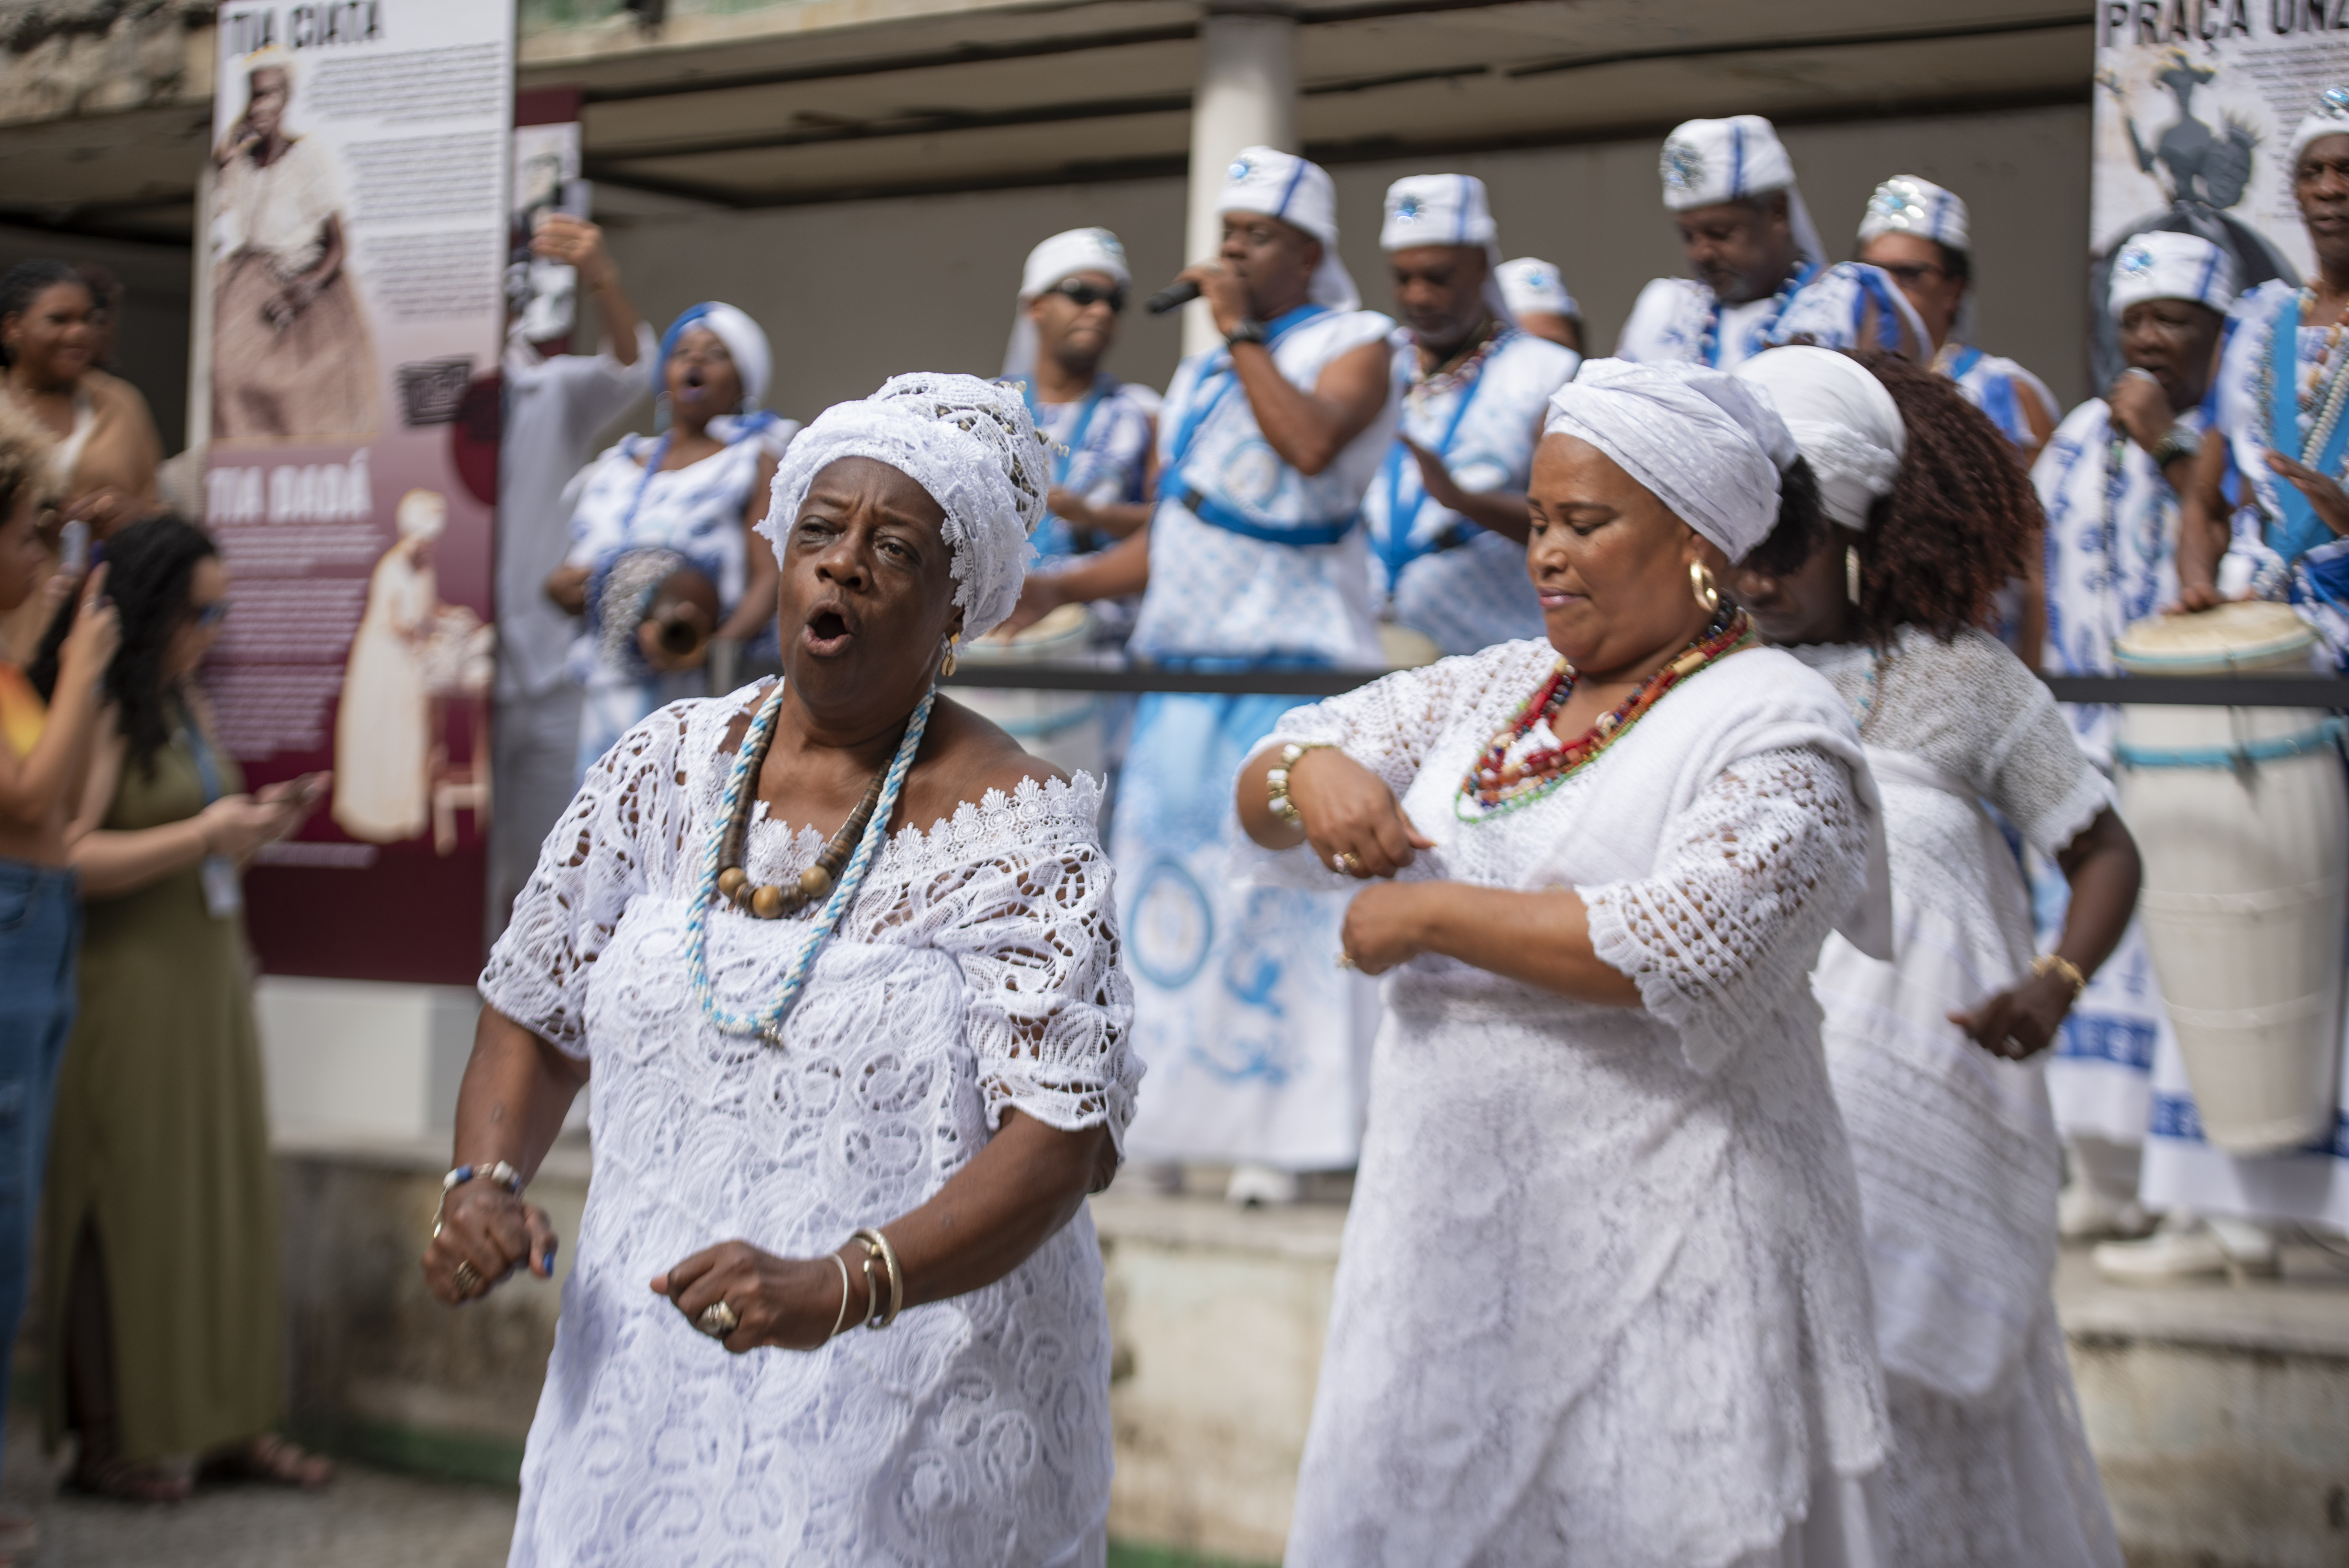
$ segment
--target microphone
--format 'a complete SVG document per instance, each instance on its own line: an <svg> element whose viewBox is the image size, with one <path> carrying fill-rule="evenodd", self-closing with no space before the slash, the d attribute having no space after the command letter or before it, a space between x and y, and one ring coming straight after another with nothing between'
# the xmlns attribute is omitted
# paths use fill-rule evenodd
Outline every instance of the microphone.
<svg viewBox="0 0 2349 1568"><path fill-rule="evenodd" d="M1145 308L1151 315L1164 315L1198 298L1202 291L1198 283L1189 280L1180 280L1150 296L1145 303Z"/></svg>

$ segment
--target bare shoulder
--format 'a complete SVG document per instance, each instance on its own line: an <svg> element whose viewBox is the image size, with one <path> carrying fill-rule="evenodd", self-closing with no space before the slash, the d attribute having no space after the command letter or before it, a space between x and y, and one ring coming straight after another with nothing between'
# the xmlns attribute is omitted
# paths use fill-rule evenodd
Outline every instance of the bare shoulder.
<svg viewBox="0 0 2349 1568"><path fill-rule="evenodd" d="M948 816L963 802L979 802L991 791L1009 794L1030 779L1038 784L1070 781L1066 773L1023 750L1015 738L995 723L942 694L932 711L922 748L920 770L908 783L909 819L921 821L926 815Z"/></svg>

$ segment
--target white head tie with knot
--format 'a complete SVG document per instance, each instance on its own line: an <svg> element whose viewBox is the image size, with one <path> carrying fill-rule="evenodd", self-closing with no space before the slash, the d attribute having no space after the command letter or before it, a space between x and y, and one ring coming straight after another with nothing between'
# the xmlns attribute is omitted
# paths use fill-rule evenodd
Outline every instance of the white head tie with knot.
<svg viewBox="0 0 2349 1568"><path fill-rule="evenodd" d="M965 374L916 373L893 377L867 399L832 406L799 434L787 450L772 483L770 511L758 528L783 559L783 543L815 476L832 463L851 457L867 457L896 468L921 484L945 512L944 532L966 639L982 637L1012 613L1024 578L1030 535L1043 514L1050 473L1049 448L1036 431L1019 389Z"/></svg>
<svg viewBox="0 0 2349 1568"><path fill-rule="evenodd" d="M1310 161L1267 146L1251 146L1237 154L1217 197L1217 215L1238 212L1265 214L1289 223L1322 243L1322 258L1310 280L1309 300L1335 310L1350 311L1360 307L1360 293L1339 256L1334 185L1327 171Z"/></svg>
<svg viewBox="0 0 2349 1568"><path fill-rule="evenodd" d="M1893 490L1906 449L1906 430L1898 405L1879 379L1846 354L1814 347L1795 346L1771 350L1743 362L1734 372L1738 379L1764 389L1815 474L1825 511L1837 524L1865 532L1874 503Z"/></svg>
<svg viewBox="0 0 2349 1568"><path fill-rule="evenodd" d="M1586 362L1577 379L1553 394L1545 434L1572 434L1600 450L1689 525L1736 562L1770 535L1778 518L1781 472L1797 452L1795 441L1765 397L1728 373L1683 364L1640 364L1609 358Z"/></svg>
<svg viewBox="0 0 2349 1568"><path fill-rule="evenodd" d="M2172 298L2195 302L2224 314L2233 303L2237 293L2235 264L2224 248L2198 235L2181 232L2152 231L2132 235L2114 254L2107 292L2107 309L2116 321L2134 305L2151 299Z"/></svg>

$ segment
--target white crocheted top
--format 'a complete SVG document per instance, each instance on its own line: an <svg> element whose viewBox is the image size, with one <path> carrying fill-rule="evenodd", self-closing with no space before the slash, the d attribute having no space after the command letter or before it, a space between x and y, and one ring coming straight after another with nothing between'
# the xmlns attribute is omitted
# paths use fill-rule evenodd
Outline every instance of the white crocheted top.
<svg viewBox="0 0 2349 1568"><path fill-rule="evenodd" d="M1881 1462L1883 1419L1852 1170L1828 1087L1807 976L1823 938L1863 887L1872 794L1855 778L1859 749L1831 689L1783 654L1763 649L1730 656L1668 696L1605 755L1537 805L1472 826L1454 815L1454 791L1479 749L1532 692L1557 658L1547 643L1527 640L1437 663L1284 717L1275 739L1333 741L1387 781L1419 829L1438 842L1408 873L1506 888L1578 888L1599 956L1639 983L1643 1009L1586 1005L1444 957L1420 957L1393 973L1372 1072L1369 1122L1287 1562L1298 1568L1581 1562L1702 1568L1775 1550L1824 1476L1861 1476Z"/></svg>
<svg viewBox="0 0 2349 1568"><path fill-rule="evenodd" d="M737 1237L780 1255L817 1256L925 1201L986 1142L1006 1106L1059 1128L1127 1126L1141 1070L1126 1042L1132 1019L1092 780L1023 785L891 839L814 970L779 1047L719 1033L698 1012L686 976L684 921L704 835L713 830L727 723L756 701L757 691L669 706L637 726L598 763L555 829L481 981L491 1005L591 1064L595 1167L544 1391L529 1441L512 1563L553 1567L590 1562L1047 1563L1101 1532L1109 1501L1109 1342L1097 1242L1082 1214L1003 1281L808 1354L767 1350L737 1356L697 1333L646 1282L694 1251ZM722 1002L745 1011L777 981L807 926L720 914L710 919L709 970ZM814 861L823 838L761 819L750 832L748 868L756 881L783 881Z"/></svg>

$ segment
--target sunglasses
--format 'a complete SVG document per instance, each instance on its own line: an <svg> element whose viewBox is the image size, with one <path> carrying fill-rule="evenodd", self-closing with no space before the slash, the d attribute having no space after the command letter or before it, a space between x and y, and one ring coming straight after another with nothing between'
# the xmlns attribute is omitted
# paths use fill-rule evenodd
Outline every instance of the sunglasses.
<svg viewBox="0 0 2349 1568"><path fill-rule="evenodd" d="M197 628L210 629L217 627L227 618L233 604L228 598L221 598L193 608L193 618Z"/></svg>
<svg viewBox="0 0 2349 1568"><path fill-rule="evenodd" d="M1947 270L1938 265L1920 263L1889 263L1878 265L1878 269L1889 275L1899 283L1904 286L1915 285L1929 277L1944 277L1948 275Z"/></svg>
<svg viewBox="0 0 2349 1568"><path fill-rule="evenodd" d="M1080 309L1088 308L1097 303L1107 301L1112 313L1122 313L1125 307L1128 296L1126 288L1119 285L1105 290L1088 282L1071 278L1057 285L1045 292L1065 296Z"/></svg>

